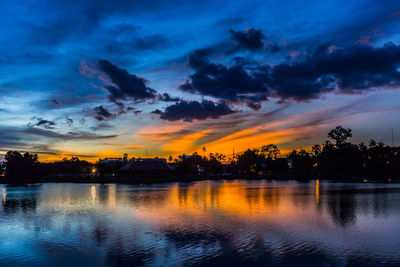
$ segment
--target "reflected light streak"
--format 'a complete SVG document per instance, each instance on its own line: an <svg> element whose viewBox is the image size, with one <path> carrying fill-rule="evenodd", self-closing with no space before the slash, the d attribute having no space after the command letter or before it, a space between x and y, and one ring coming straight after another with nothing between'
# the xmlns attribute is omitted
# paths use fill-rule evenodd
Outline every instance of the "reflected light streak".
<svg viewBox="0 0 400 267"><path fill-rule="evenodd" d="M93 202L96 200L96 189L95 185L92 185L91 188L91 198Z"/></svg>
<svg viewBox="0 0 400 267"><path fill-rule="evenodd" d="M109 208L111 208L115 207L116 203L116 186L115 184L111 184L107 186L108 192L108 203Z"/></svg>
<svg viewBox="0 0 400 267"><path fill-rule="evenodd" d="M2 190L2 198L4 205L6 203L7 199L7 191L4 187Z"/></svg>
<svg viewBox="0 0 400 267"><path fill-rule="evenodd" d="M315 183L315 194L316 204L318 205L320 204L320 200L319 187L319 180L317 179Z"/></svg>

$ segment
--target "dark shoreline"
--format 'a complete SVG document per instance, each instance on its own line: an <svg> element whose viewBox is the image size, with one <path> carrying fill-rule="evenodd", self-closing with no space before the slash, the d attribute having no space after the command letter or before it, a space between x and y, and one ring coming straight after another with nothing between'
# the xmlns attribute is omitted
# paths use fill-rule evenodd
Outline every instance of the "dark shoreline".
<svg viewBox="0 0 400 267"><path fill-rule="evenodd" d="M108 184L112 183L117 184L158 184L180 182L212 181L237 180L247 180L252 181L256 180L277 181L293 181L306 182L318 180L323 181L346 183L400 183L400 179L394 179L390 180L384 179L370 179L364 180L364 178L342 179L332 179L310 178L277 175L265 176L219 176L210 176L188 175L189 176L153 177L96 177L90 176L78 177L46 177L26 179L8 179L4 177L0 180L0 184L20 185L26 184L49 183L80 183L85 184L89 183L104 184Z"/></svg>

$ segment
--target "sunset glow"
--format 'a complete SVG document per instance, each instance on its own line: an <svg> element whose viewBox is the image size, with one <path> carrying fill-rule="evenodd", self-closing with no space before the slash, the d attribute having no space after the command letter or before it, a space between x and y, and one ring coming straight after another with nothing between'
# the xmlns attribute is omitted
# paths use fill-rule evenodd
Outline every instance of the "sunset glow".
<svg viewBox="0 0 400 267"><path fill-rule="evenodd" d="M372 138L388 143L399 144L400 100L399 79L400 53L398 32L400 7L396 0L380 5L358 0L349 2L338 1L288 1L278 4L268 1L202 1L198 3L137 3L133 5L127 1L117 5L88 0L80 4L58 1L41 0L34 4L29 2L17 6L10 1L3 1L0 6L4 14L2 32L7 37L0 41L0 140L0 159L10 150L26 151L39 154L40 162L56 161L74 156L93 162L106 157L121 157L126 152L131 157L176 157L183 154L201 153L204 146L208 153L222 153L227 156L272 143L277 144L283 154L299 148L308 149L316 143L321 143L330 129L339 124L354 130L353 142L367 142Z"/></svg>

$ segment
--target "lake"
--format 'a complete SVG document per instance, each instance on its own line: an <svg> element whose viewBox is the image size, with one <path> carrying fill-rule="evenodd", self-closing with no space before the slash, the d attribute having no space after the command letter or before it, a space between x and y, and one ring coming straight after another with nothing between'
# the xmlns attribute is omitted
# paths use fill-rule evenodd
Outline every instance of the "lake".
<svg viewBox="0 0 400 267"><path fill-rule="evenodd" d="M27 186L12 186L0 185L0 265L37 266L111 266L115 265L184 266L233 266L237 265L254 266L268 265L287 266L400 265L400 184L369 184L335 183L319 181L302 182L288 181L210 181L148 185L96 184L47 184Z"/></svg>

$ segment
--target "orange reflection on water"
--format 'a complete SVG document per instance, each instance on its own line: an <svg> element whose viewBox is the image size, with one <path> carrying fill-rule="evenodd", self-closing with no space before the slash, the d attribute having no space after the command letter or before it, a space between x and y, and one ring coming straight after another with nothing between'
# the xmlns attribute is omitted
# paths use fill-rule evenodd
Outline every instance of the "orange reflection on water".
<svg viewBox="0 0 400 267"><path fill-rule="evenodd" d="M115 184L111 184L107 186L108 190L108 204L109 208L111 208L115 207L116 203L116 186Z"/></svg>
<svg viewBox="0 0 400 267"><path fill-rule="evenodd" d="M141 219L151 223L163 223L175 225L175 226L190 223L194 221L206 223L222 218L229 218L241 221L252 222L250 221L259 222L266 219L275 223L289 223L305 217L312 220L318 217L315 209L309 207L315 205L314 200L314 196L311 194L307 201L296 201L297 195L296 187L289 183L285 186L277 187L273 185L274 183L262 181L253 186L251 182L238 181L217 183L213 182L201 182L188 186L182 186L175 184L168 188L168 196L164 199L162 204L157 202L148 202L143 206L139 206L135 208L135 214ZM301 207L301 205L305 206L308 208Z"/></svg>

